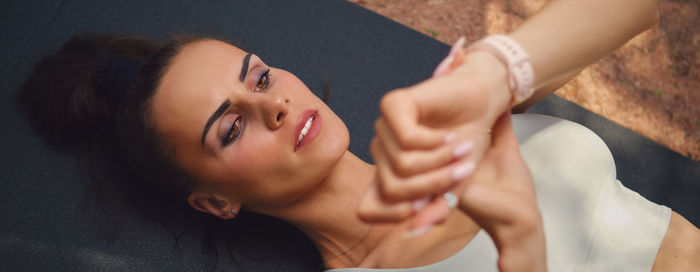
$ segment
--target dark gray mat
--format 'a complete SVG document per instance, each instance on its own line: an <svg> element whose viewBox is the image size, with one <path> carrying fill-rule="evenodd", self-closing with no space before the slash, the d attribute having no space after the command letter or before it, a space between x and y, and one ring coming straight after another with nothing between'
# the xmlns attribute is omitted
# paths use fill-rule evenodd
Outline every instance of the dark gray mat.
<svg viewBox="0 0 700 272"><path fill-rule="evenodd" d="M180 243L180 250L171 250L172 238L158 226L138 218L124 218L125 232L113 243L107 243L89 230L80 215L79 200L84 189L79 185L81 177L72 159L49 148L32 133L13 101L19 85L40 56L54 50L71 36L83 32L116 32L162 37L178 32L201 32L205 30L228 39L258 54L271 65L285 68L298 76L312 89L319 90L326 80L332 88L330 105L346 122L351 133L351 149L363 159L371 160L367 149L372 133L372 123L378 115L377 104L382 94L392 89L420 82L429 76L433 68L448 51L448 46L352 4L342 1L213 1L201 2L185 1L6 1L0 2L0 28L3 34L0 40L0 114L2 118L1 140L3 144L0 188L3 192L0 222L0 271L202 271L205 259L199 248L197 234L186 235ZM670 206L696 224L700 224L700 169L697 163L684 158L605 119L555 97L551 97L531 110L576 121L592 129L602 137L610 147L617 163L618 177L628 186L654 201ZM265 234L266 227L261 226L263 234L251 236L245 247L250 257L242 261L245 271L312 271L317 264L310 241L291 229ZM222 259L217 270L238 271L229 259Z"/></svg>

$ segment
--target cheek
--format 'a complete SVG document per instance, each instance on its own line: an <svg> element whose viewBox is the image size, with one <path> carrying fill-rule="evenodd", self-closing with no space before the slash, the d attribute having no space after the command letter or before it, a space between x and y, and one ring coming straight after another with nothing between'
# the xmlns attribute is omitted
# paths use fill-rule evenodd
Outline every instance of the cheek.
<svg viewBox="0 0 700 272"><path fill-rule="evenodd" d="M288 159L283 152L279 150L283 147L269 135L262 135L259 133L251 133L244 138L235 149L225 155L226 166L229 170L227 174L231 177L242 180L255 180L262 181L275 178L276 176L287 174L292 168Z"/></svg>
<svg viewBox="0 0 700 272"><path fill-rule="evenodd" d="M222 179L225 184L226 190L246 203L279 203L283 197L295 191L296 185L304 183L297 179L303 178L299 175L299 162L282 149L286 146L271 134L254 132L241 139L238 146L224 154L222 160L223 164Z"/></svg>

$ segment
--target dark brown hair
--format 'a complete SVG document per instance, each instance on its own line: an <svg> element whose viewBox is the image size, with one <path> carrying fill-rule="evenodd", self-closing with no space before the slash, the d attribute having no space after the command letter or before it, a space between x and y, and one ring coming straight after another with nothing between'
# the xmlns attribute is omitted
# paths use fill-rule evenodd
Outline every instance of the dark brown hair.
<svg viewBox="0 0 700 272"><path fill-rule="evenodd" d="M83 34L71 38L56 52L42 58L22 86L18 102L38 134L54 147L73 154L88 173L87 185L92 197L85 206L93 209L88 218L94 227L109 238L115 238L119 231L118 223L122 217L134 213L153 220L168 228L175 237L175 244L185 232L193 230L203 235L203 247L212 257L208 266L213 269L218 259L216 243L223 242L230 251L234 243L236 230L247 221L245 211L235 220L221 220L213 216L195 211L185 202L195 182L175 163L172 149L157 135L151 115L151 101L163 75L172 59L188 44L205 38L191 37L181 37L162 44L147 38L138 37ZM133 67L127 84L123 84L124 76L106 66L112 65L115 58L121 61L137 62L142 64Z"/></svg>

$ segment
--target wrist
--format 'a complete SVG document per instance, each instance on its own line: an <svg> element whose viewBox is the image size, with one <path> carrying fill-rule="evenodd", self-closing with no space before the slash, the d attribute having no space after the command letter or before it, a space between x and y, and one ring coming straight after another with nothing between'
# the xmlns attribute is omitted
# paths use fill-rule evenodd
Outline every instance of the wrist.
<svg viewBox="0 0 700 272"><path fill-rule="evenodd" d="M499 258L498 263L501 271L547 271L546 260L546 246L543 227L541 219L527 231L519 230L520 234L515 235L506 241L499 241Z"/></svg>
<svg viewBox="0 0 700 272"><path fill-rule="evenodd" d="M484 51L490 53L506 67L507 74L506 79L509 89L512 94L511 106L517 105L528 99L534 92L534 83L535 79L534 70L529 55L519 43L508 35L499 34L495 34L486 37L472 44L464 50L468 53L476 51Z"/></svg>
<svg viewBox="0 0 700 272"><path fill-rule="evenodd" d="M489 113L494 120L504 112L510 110L510 106L513 100L513 95L508 85L507 78L508 74L507 67L492 54L485 51L474 51L468 53L465 57L464 61L458 69L467 76L463 78L480 78L481 89L488 93Z"/></svg>

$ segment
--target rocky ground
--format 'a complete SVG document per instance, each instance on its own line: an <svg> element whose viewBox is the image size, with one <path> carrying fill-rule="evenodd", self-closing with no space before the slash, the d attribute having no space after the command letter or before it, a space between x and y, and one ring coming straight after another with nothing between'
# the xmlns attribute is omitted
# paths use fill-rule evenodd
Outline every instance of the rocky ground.
<svg viewBox="0 0 700 272"><path fill-rule="evenodd" d="M700 160L700 60L700 19L698 12L699 0L662 0L660 4L660 21L658 25L636 37L612 54L585 69L574 79L559 90L555 94L637 132L694 160ZM348 0L450 45L463 34L469 41L474 41L489 34L509 32L545 4L543 0Z"/></svg>

